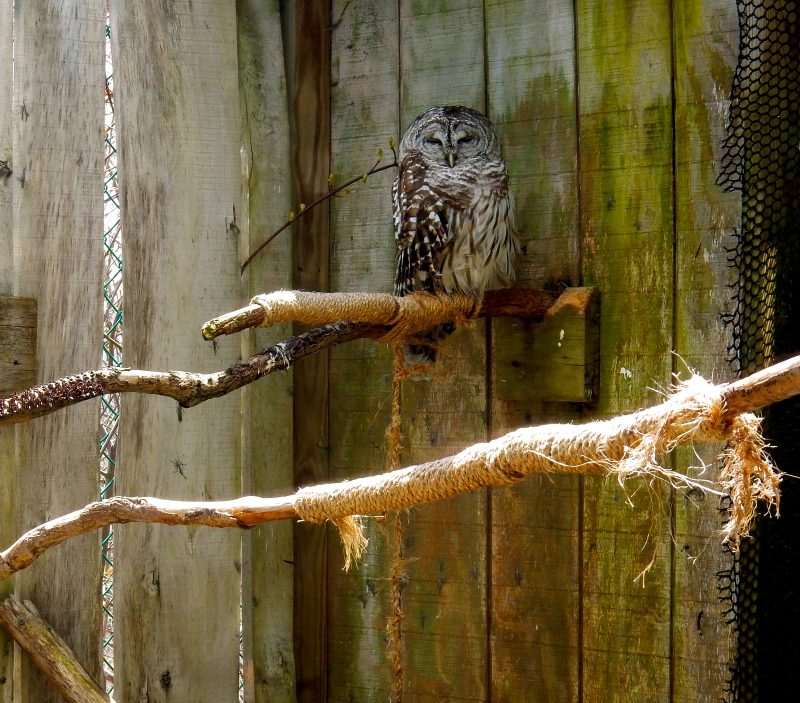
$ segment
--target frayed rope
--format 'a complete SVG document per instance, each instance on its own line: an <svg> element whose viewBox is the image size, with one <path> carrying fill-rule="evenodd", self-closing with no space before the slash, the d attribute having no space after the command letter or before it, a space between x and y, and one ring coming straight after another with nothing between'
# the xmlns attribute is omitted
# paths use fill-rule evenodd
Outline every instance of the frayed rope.
<svg viewBox="0 0 800 703"><path fill-rule="evenodd" d="M664 480L673 487L694 489L731 497L730 518L723 528L722 537L735 552L742 538L750 532L759 502L778 513L780 474L767 456L758 418L749 413L727 418L720 389L696 374L676 388L662 404L630 415L579 425L550 425L522 428L493 441L475 445L454 456L384 474L345 482L304 488L295 494L294 507L302 519L314 522L334 521L339 524L348 515L376 515L442 499L487 486L509 485L537 472L615 475L621 484L633 477ZM722 467L716 483L664 468L658 457L693 441L727 442L727 446L720 456ZM351 519L342 535L347 566L360 558L366 545L360 523Z"/></svg>

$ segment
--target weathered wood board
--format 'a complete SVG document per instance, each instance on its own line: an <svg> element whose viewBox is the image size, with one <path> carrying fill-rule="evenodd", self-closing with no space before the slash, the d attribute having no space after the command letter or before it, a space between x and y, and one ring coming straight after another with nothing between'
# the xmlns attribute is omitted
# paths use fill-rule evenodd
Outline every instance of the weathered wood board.
<svg viewBox="0 0 800 703"><path fill-rule="evenodd" d="M330 166L330 38L331 12L329 4L298 0L285 4L283 9L287 62L286 70L292 132L292 167L291 190L295 212L303 204L309 204L327 191ZM295 653L298 701L312 703L326 698L327 657L326 636L327 619L326 576L328 542L325 529L299 522L295 527L293 561L295 573L294 608ZM295 487L325 482L328 477L328 351L324 351L302 360L294 366L293 462ZM297 245L292 248L292 283L294 288L324 291L329 288L329 207L327 202L293 223L290 233ZM303 326L295 325L295 332L304 331Z"/></svg>
<svg viewBox="0 0 800 703"><path fill-rule="evenodd" d="M583 283L601 288L601 377L597 412L602 416L629 412L658 401L650 388L668 385L672 368L674 245L671 2L576 3L578 55L580 197ZM661 487L639 489L633 508L627 503L636 486L626 488L594 477L584 481L581 588L582 592L582 696L585 701L622 701L661 700L671 684L671 588L670 493ZM645 579L634 580L652 559L652 570Z"/></svg>
<svg viewBox="0 0 800 703"><path fill-rule="evenodd" d="M337 183L370 169L382 148L385 162L391 164L390 137L397 139L399 124L397 99L398 64L397 5L376 0L351 3L337 0L332 4L331 61L331 167ZM389 521L384 526L368 523L369 548L361 565L345 575L338 537L331 533L328 560L328 701L384 701L389 699L392 683L386 644L386 624L390 612ZM392 356L388 346L362 340L333 349L330 358L330 480L340 480L382 471L386 463L384 431L389 424ZM374 175L331 203L331 290L391 292L394 267L394 236L391 221L391 183L395 174L393 170Z"/></svg>
<svg viewBox="0 0 800 703"><path fill-rule="evenodd" d="M408 582L402 590L404 691L410 700L485 699L487 692L488 651L487 590L487 491L482 491L447 502L411 510L405 530L403 556L407 561ZM399 5L400 105L401 133L418 115L431 106L459 104L486 111L486 87L483 1L455 0L433 4L403 0ZM443 347L429 381L408 381L403 388L404 465L448 455L487 437L486 326L482 322L457 331Z"/></svg>
<svg viewBox="0 0 800 703"><path fill-rule="evenodd" d="M13 291L12 273L13 269L13 203L12 199L13 147L12 112L10 108L13 102L13 3L7 2L0 4L0 99L6 107L0 111L0 295L11 295Z"/></svg>
<svg viewBox="0 0 800 703"><path fill-rule="evenodd" d="M38 299L38 383L97 367L102 329L101 296L103 141L103 33L104 3L100 0L71 0L58 4L36 1L16 4L14 22L13 173L13 295ZM98 405L95 400L16 427L16 533L20 533L52 517L70 512L98 498ZM89 533L51 550L29 569L15 577L15 591L19 600L30 599L91 675L101 683L100 646L101 628L100 587L101 567L99 534ZM15 660L14 699L45 703L62 700L25 656Z"/></svg>
<svg viewBox="0 0 800 703"><path fill-rule="evenodd" d="M724 193L716 184L728 106L728 95L736 62L738 43L738 20L735 4L721 0L696 3L688 0L674 3L675 91L675 185L676 213L675 348L680 358L675 365L684 378L688 372L683 364L718 382L730 379L732 370L723 353L730 341L721 314L732 306L729 284L733 283L727 250L733 246L732 235L739 223L740 195ZM730 568L732 556L721 547L719 533L722 517L718 498L693 492L675 495L675 541L673 549L674 585L672 595L672 667L674 679L672 697L674 701L722 700L733 649L731 628L720 615L725 606L721 603L714 574ZM708 473L713 476L720 468L716 460L720 446L685 448L676 453L677 469L683 471L699 464L697 455L708 463Z"/></svg>
<svg viewBox="0 0 800 703"><path fill-rule="evenodd" d="M291 208L290 136L279 3L246 0L237 3L237 31L242 119L244 197L241 220L242 261L270 233L282 224ZM242 572L243 674L246 700L251 703L289 703L295 699L293 591L294 587L294 526L288 522L275 522L254 528L243 536ZM293 489L292 371L270 376L242 390L242 416L245 428L242 434L242 495L284 495ZM251 262L242 279L245 300L260 292L292 288L291 268L292 236L286 231ZM242 336L242 354L244 358L291 335L290 324L268 329L258 329Z"/></svg>
<svg viewBox="0 0 800 703"><path fill-rule="evenodd" d="M125 364L139 368L211 371L228 365L240 355L239 339L226 339L210 345L200 341L200 325L211 315L234 308L241 303L238 219L241 215L240 113L237 74L236 15L234 5L211 0L165 4L149 0L133 0L111 6L120 160L125 271ZM207 702L236 700L238 688L241 550L237 531L125 524L115 531L115 694L120 700ZM190 410L181 410L172 400L131 394L123 398L120 429L121 454L116 483L119 494L202 500L218 500L240 496L240 397L237 393Z"/></svg>
<svg viewBox="0 0 800 703"><path fill-rule="evenodd" d="M13 169L12 146L12 111L8 108L13 102L13 3L5 2L0 5L0 104L8 106L0 111L0 296L10 296L13 292L13 210L11 173ZM14 515L15 481L14 459L15 449L15 428L3 426L0 430L0 544L7 545L14 539L15 525ZM5 632L0 632L0 703L10 703L13 695L13 645ZM13 593L14 586L11 581L0 584L0 600ZM4 393L0 382L0 396Z"/></svg>
<svg viewBox="0 0 800 703"><path fill-rule="evenodd" d="M37 305L35 299L16 297L0 297L0 397L36 384L36 357Z"/></svg>
<svg viewBox="0 0 800 703"><path fill-rule="evenodd" d="M558 1L543 1L487 2L489 113L499 128L515 198L518 226L525 249L516 266L519 284L536 287L580 285L576 103L577 85L574 17L571 8ZM492 700L513 701L523 692L534 700L575 701L580 687L580 584L579 580L581 479L575 476L536 477L513 488L491 490L490 686ZM521 320L492 320L491 419L493 437L520 426L579 420L581 411L565 403L543 402L559 387L563 396L564 382L574 374L557 374L561 325L534 326ZM585 351L575 338L564 353L583 355Z"/></svg>

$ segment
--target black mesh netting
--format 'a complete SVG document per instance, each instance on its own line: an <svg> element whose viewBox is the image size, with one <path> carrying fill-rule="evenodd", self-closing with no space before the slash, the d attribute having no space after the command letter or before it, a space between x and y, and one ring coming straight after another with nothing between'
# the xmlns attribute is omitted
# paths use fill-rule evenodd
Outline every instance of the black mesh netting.
<svg viewBox="0 0 800 703"><path fill-rule="evenodd" d="M743 375L800 351L800 37L798 22L799 1L738 0L740 48L731 97L730 122L720 183L727 189L742 191L741 227L732 261L739 273L735 294L735 308L730 320L733 331L732 358ZM796 664L800 646L800 481L787 476L782 483L781 519L760 518L753 540L745 541L731 571L721 575L721 592L736 628L738 645L727 692L727 702L797 700L800 695L800 667ZM771 454L780 469L789 474L800 474L800 402L793 400L774 405L765 414L765 434L775 447Z"/></svg>

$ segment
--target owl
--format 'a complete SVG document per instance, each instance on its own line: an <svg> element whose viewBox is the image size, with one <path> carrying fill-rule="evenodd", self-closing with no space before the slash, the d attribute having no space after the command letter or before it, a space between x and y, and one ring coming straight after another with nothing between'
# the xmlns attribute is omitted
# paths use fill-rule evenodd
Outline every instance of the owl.
<svg viewBox="0 0 800 703"><path fill-rule="evenodd" d="M519 249L514 220L514 204L496 130L492 122L476 110L461 106L433 107L415 119L405 132L399 144L399 172L393 186L394 223L397 252L394 292L399 297L415 291L459 293L479 299L485 290L510 286L514 280L514 261ZM406 348L406 365L435 361L435 345L454 330L453 324L439 326L419 336L433 345L413 344Z"/></svg>

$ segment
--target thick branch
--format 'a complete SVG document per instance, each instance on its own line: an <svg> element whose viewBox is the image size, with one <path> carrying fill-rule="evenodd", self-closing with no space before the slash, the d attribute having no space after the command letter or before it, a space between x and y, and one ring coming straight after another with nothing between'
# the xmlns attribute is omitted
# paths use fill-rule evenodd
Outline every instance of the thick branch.
<svg viewBox="0 0 800 703"><path fill-rule="evenodd" d="M160 395L174 399L183 407L193 407L213 398L221 397L273 372L286 370L299 359L326 348L360 338L381 339L392 329L386 325L338 322L313 329L263 350L248 360L233 365L222 371L207 374L184 371L154 371L117 368L91 371L61 379L0 398L0 425L23 422L105 394L135 392ZM724 387L727 402L735 413L751 411L797 394L800 390L800 357L796 357ZM488 292L478 315L511 316L540 320L557 300L555 295L544 291L516 289ZM204 329L212 329L211 337L227 334L260 324L264 319L264 308L259 305L252 305L209 322Z"/></svg>
<svg viewBox="0 0 800 703"><path fill-rule="evenodd" d="M405 299L396 299L386 294L317 293L285 291L267 296L259 296L255 298L274 298L270 318L265 306L254 302L244 308L224 314L205 323L202 329L202 336L207 340L241 331L248 328L288 321L297 321L309 324L322 324L337 321L337 302L358 296L365 300L362 311L366 316L358 318L358 312L350 307L352 317L346 318L359 322L374 324L379 321L392 326L403 320L399 320L399 303L410 302L419 294L415 294ZM557 300L559 296L547 290L512 288L500 290L487 291L474 314L478 317L514 316L540 321ZM378 306L386 302L387 314ZM471 301L467 301L467 307L475 307ZM421 294L423 299L431 297L426 294Z"/></svg>
<svg viewBox="0 0 800 703"><path fill-rule="evenodd" d="M296 513L292 507L292 498L272 498L246 497L231 501L209 502L174 501L155 498L130 498L117 496L104 501L91 503L83 508L45 523L29 531L0 555L0 580L28 566L46 550L74 536L117 523L143 522L173 525L200 525L212 527L248 527L265 521L295 517Z"/></svg>
<svg viewBox="0 0 800 703"><path fill-rule="evenodd" d="M183 407L192 407L213 398L223 396L273 372L286 370L299 359L325 348L380 332L384 328L342 323L318 328L294 337L261 351L250 359L233 365L222 371L207 374L182 371L167 372L113 368L97 370L63 378L53 382L15 393L0 400L0 425L23 422L108 393L123 393L134 392L160 395L174 399Z"/></svg>
<svg viewBox="0 0 800 703"><path fill-rule="evenodd" d="M28 653L38 668L54 685L68 703L113 703L81 665L68 646L26 601L25 605L12 596L0 603L0 622L24 651Z"/></svg>
<svg viewBox="0 0 800 703"><path fill-rule="evenodd" d="M45 550L73 536L119 522L143 522L220 527L247 527L267 521L299 517L313 522L356 514L375 514L451 497L489 485L509 485L535 472L634 475L655 476L680 485L746 496L745 508L751 509L757 499L777 500L777 478L762 455L755 418L738 414L800 393L800 356L735 382L714 386L696 377L660 405L615 419L578 425L555 425L521 428L491 442L475 445L452 457L370 477L302 489L297 494L276 498L247 497L225 502L188 502L146 498L117 497L91 505L30 530L0 555L0 580L28 566ZM654 466L654 454L699 439L732 442L725 461L751 461L738 478L735 472L724 484L712 484ZM752 516L748 513L742 519L747 525Z"/></svg>
<svg viewBox="0 0 800 703"><path fill-rule="evenodd" d="M96 370L74 375L0 398L0 425L23 422L105 394L134 392L160 395L174 399L183 407L193 407L211 399L223 396L273 372L286 370L299 359L326 348L361 338L381 339L392 330L389 325L335 322L311 330L263 350L251 358L215 373L198 373L186 371L155 371L118 368ZM510 315L540 320L558 297L545 291L517 289L504 290L488 294L479 315ZM219 331L208 338L256 326L263 321L263 309L260 305L248 307L217 319L221 321ZM233 319L233 328L223 321Z"/></svg>
<svg viewBox="0 0 800 703"><path fill-rule="evenodd" d="M731 416L746 412L752 412L758 409L789 398L800 393L800 356L795 356L781 362L754 373L749 376L721 386L727 414Z"/></svg>

